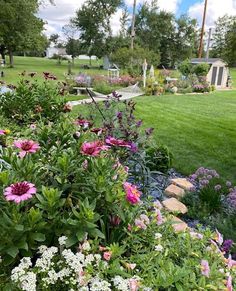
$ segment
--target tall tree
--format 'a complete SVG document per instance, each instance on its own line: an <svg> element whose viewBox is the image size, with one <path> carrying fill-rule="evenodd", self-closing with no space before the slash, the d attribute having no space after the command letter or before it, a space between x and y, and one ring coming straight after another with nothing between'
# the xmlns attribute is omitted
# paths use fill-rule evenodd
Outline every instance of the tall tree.
<svg viewBox="0 0 236 291"><path fill-rule="evenodd" d="M35 43L35 39L42 37L43 21L36 16L39 6L39 0L0 0L0 20L0 38L2 45L4 45L9 54L10 62L10 66L13 67L13 54L17 49L22 48L29 48L29 43ZM32 40L31 42L28 40Z"/></svg>
<svg viewBox="0 0 236 291"><path fill-rule="evenodd" d="M211 55L214 57L219 57L223 58L226 62L232 63L234 56L235 49L236 49L234 45L235 31L236 16L223 15L225 16L218 18L218 19L215 24L215 30L213 40Z"/></svg>
<svg viewBox="0 0 236 291"><path fill-rule="evenodd" d="M225 50L223 55L225 60L227 61L230 66L236 66L236 20L231 26L229 30L226 34L226 45Z"/></svg>
<svg viewBox="0 0 236 291"><path fill-rule="evenodd" d="M171 51L172 49L175 30L174 21L174 15L170 13L164 11L160 11L156 1L154 1L149 4L146 2L143 4L138 12L136 19L136 34L137 40L141 46L146 47L155 52L161 54L161 64L165 66L170 66L171 60Z"/></svg>
<svg viewBox="0 0 236 291"><path fill-rule="evenodd" d="M161 55L161 65L168 67L173 67L178 62L190 57L195 54L197 42L197 24L196 20L191 19L188 17L183 15L178 19L175 18L173 14L165 11L161 11L158 6L158 1L151 1L150 5L146 2L142 5L138 12L136 19L136 34L139 45L147 48Z"/></svg>
<svg viewBox="0 0 236 291"><path fill-rule="evenodd" d="M175 33L173 41L172 62L172 66L177 63L182 61L186 59L189 59L194 56L197 55L198 47L198 32L197 21L196 19L192 19L186 15L183 15L179 17L181 18L176 19L175 23L176 26Z"/></svg>
<svg viewBox="0 0 236 291"><path fill-rule="evenodd" d="M77 12L75 18L71 21L77 28L80 34L81 50L90 56L95 55L99 57L103 56L106 52L106 39L112 34L111 30L110 21L111 15L114 14L119 5L123 2L120 0L87 0Z"/></svg>
<svg viewBox="0 0 236 291"><path fill-rule="evenodd" d="M67 40L66 45L66 51L68 55L71 55L72 59L72 63L74 66L74 61L75 57L79 55L80 51L80 42L78 38L76 38L77 30L76 26L71 23L66 25L63 28L63 32L66 37Z"/></svg>

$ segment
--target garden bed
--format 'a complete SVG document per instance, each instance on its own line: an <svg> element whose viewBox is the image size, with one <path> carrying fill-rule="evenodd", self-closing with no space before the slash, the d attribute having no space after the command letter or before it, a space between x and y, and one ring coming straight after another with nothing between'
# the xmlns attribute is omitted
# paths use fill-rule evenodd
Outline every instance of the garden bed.
<svg viewBox="0 0 236 291"><path fill-rule="evenodd" d="M74 118L70 113L70 109L61 93L64 88L51 86L47 76L44 86L21 82L14 94L8 96L7 103L12 102L12 106L6 106L5 101L0 105L1 113L8 122L13 124L11 133L7 128L0 129L0 181L1 197L0 225L2 233L0 240L0 290L46 290L92 290L96 291L121 290L210 290L232 290L235 286L235 271L236 263L231 256L229 247L219 232L212 227L179 228L181 215L175 211L168 211L165 203L153 196L153 190L163 187L170 177L181 176L174 171L169 169L172 162L172 156L167 147L154 144L152 138L153 128L142 129L142 120L135 120L135 104L132 100L121 102L115 93L103 103L89 106L87 116L78 116ZM28 100L27 106L19 106Z"/></svg>

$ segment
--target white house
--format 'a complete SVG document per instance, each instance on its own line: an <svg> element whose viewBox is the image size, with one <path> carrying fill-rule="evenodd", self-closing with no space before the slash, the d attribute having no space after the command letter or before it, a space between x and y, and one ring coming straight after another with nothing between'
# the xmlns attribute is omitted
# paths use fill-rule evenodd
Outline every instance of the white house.
<svg viewBox="0 0 236 291"><path fill-rule="evenodd" d="M210 69L207 75L207 80L211 85L215 85L215 87L219 89L222 88L226 88L227 86L227 82L229 74L229 69L227 63L225 63L222 59L218 58L211 58L207 59L203 58L199 59L200 58L195 58L191 60L191 63L194 64L206 63L210 65Z"/></svg>

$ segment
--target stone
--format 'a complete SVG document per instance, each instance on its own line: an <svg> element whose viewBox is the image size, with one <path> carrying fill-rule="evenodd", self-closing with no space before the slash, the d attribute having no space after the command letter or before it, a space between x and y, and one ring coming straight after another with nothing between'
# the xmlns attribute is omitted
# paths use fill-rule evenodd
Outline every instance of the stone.
<svg viewBox="0 0 236 291"><path fill-rule="evenodd" d="M188 225L183 221L179 218L175 216L173 216L171 220L173 222L172 227L174 228L175 232L180 232L184 231L188 229Z"/></svg>
<svg viewBox="0 0 236 291"><path fill-rule="evenodd" d="M185 204L182 203L175 198L171 198L164 200L162 203L165 208L169 211L172 212L176 212L184 214L187 213L188 210Z"/></svg>
<svg viewBox="0 0 236 291"><path fill-rule="evenodd" d="M171 197L174 197L178 199L182 198L185 194L185 193L184 189L181 188L173 184L169 185L165 190L164 192L167 196Z"/></svg>
<svg viewBox="0 0 236 291"><path fill-rule="evenodd" d="M185 178L174 178L176 179L171 179L171 182L176 185L185 190L190 191L192 187L193 189L194 185Z"/></svg>

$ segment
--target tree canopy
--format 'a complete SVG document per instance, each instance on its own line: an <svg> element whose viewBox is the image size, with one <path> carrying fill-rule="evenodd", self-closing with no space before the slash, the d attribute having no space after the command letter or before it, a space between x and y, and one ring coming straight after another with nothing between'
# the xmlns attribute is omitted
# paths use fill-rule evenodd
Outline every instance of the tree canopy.
<svg viewBox="0 0 236 291"><path fill-rule="evenodd" d="M75 18L72 19L72 23L76 26L80 34L80 38L81 48L82 52L87 54L90 56L95 55L99 57L104 56L106 49L106 40L113 33L111 32L110 19L111 15L115 13L116 9L122 4L122 0L87 0L77 12Z"/></svg>
<svg viewBox="0 0 236 291"><path fill-rule="evenodd" d="M236 16L232 16L226 15L225 16L218 18L218 19L215 24L215 30L214 35L211 55L214 57L220 57L224 59L230 65L235 66L236 64Z"/></svg>
<svg viewBox="0 0 236 291"><path fill-rule="evenodd" d="M0 0L0 20L0 44L6 49L9 54L11 67L13 64L13 53L17 50L39 49L41 47L45 46L45 38L42 33L44 23L41 19L36 16L39 6L40 2L37 0Z"/></svg>

